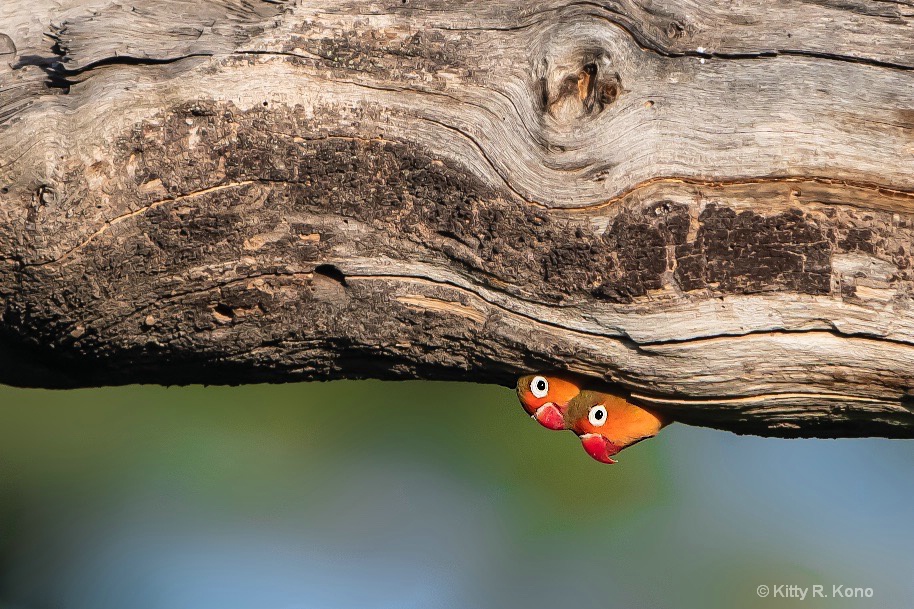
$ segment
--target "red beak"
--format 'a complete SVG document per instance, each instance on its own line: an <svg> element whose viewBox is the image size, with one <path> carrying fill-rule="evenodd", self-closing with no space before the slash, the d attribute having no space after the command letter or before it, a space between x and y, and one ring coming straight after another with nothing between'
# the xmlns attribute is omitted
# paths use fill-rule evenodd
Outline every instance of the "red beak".
<svg viewBox="0 0 914 609"><path fill-rule="evenodd" d="M534 417L540 424L549 429L554 430L560 430L564 429L564 419L562 413L554 403L549 402L539 407L535 412Z"/></svg>
<svg viewBox="0 0 914 609"><path fill-rule="evenodd" d="M580 436L584 449L591 457L600 462L609 464L618 463L610 457L616 454L622 449L602 436L597 434L585 434Z"/></svg>

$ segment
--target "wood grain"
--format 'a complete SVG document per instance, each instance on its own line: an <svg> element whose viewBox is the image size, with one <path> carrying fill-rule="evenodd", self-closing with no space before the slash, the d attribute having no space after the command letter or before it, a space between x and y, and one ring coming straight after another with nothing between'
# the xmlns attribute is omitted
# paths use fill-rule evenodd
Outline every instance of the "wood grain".
<svg viewBox="0 0 914 609"><path fill-rule="evenodd" d="M449 379L506 384L530 370L566 369L615 383L679 420L749 433L788 436L914 436L911 377L914 362L914 3L801 1L753 2L454 2L411 0L376 2L120 0L13 0L0 8L0 381L13 384L64 387L138 382L223 383L367 377Z"/></svg>

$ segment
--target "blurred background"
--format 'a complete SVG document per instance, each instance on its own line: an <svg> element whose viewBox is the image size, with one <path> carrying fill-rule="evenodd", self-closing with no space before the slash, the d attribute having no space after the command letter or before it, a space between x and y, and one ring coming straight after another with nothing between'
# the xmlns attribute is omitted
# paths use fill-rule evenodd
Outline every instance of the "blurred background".
<svg viewBox="0 0 914 609"><path fill-rule="evenodd" d="M223 388L130 387L59 392L0 387L0 607L6 609L183 609L624 607L628 608L911 607L914 596L914 444L908 441L763 439L677 425L623 453L617 466L591 461L572 434L547 431L528 418L509 389L469 384L365 381ZM830 597L833 585L873 588L871 599L759 598L757 586L822 584Z"/></svg>

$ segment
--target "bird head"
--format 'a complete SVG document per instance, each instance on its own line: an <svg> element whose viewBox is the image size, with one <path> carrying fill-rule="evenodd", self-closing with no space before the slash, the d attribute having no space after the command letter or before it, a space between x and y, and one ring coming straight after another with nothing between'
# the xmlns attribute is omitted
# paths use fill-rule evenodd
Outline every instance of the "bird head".
<svg viewBox="0 0 914 609"><path fill-rule="evenodd" d="M555 430L565 429L565 414L569 401L579 393L581 387L573 378L566 376L538 374L525 376L519 379L517 387L517 392L519 399L525 410L543 426Z"/></svg>

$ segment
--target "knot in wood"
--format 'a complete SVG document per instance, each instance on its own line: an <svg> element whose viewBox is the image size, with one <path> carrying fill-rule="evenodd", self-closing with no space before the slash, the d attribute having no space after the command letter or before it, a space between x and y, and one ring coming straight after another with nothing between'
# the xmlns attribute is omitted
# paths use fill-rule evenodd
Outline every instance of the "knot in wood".
<svg viewBox="0 0 914 609"><path fill-rule="evenodd" d="M604 51L579 51L566 59L552 64L541 84L542 88L543 111L560 123L571 123L599 115L607 107L615 101L622 91L620 77L613 69L609 56Z"/></svg>

